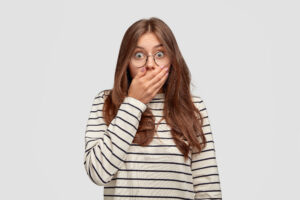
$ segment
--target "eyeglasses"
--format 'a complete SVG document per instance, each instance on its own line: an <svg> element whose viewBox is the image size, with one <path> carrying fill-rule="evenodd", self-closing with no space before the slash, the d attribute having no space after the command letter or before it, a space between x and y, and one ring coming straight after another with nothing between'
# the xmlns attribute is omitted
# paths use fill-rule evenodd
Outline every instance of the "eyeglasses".
<svg viewBox="0 0 300 200"><path fill-rule="evenodd" d="M149 56L152 56L156 64L156 65L161 66L167 65L169 63L169 59L167 55L164 50L159 50L153 55L144 55L146 54L142 51L138 51L136 52L132 55L130 60L132 65L138 68L140 68L144 66L147 62Z"/></svg>

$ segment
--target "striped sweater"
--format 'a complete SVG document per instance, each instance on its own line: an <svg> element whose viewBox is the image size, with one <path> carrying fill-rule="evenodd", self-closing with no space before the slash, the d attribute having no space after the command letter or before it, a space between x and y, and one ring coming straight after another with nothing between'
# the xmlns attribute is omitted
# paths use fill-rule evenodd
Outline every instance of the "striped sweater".
<svg viewBox="0 0 300 200"><path fill-rule="evenodd" d="M193 96L193 101L196 106L204 117L204 124L203 128L207 141L207 147L200 153L189 152L189 160L184 161L183 154L179 151L174 142L169 128L164 119L158 126L157 133L150 144L144 147L138 145L132 142L136 133L143 112L149 107L154 115L156 125L162 116L164 103L165 93L157 93L151 101L146 104L132 97L125 97L115 117L107 127L102 116L102 109L104 101L108 91L102 90L94 97L86 127L85 138L85 142L84 165L86 172L91 181L97 185L104 186L104 199L107 200L127 200L137 199L141 200L176 199L197 199L199 200L222 199L221 187L216 159L214 142L205 105L202 99L198 96Z"/></svg>

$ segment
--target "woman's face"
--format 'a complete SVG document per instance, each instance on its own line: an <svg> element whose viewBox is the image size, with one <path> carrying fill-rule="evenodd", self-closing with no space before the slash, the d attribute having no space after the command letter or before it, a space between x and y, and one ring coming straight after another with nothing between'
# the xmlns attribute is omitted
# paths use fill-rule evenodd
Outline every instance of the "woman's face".
<svg viewBox="0 0 300 200"><path fill-rule="evenodd" d="M151 54L152 55L153 55L159 51L164 50L162 51L166 52L164 47L163 46L159 46L160 44L162 45L154 33L144 33L139 39L137 43L137 46L142 48L138 48L136 47L133 52L133 56L135 56L138 52L142 52L146 56ZM144 67L145 67L146 71L147 69L146 73L150 72L156 68L159 67L155 62L152 56L149 56L147 61ZM132 78L135 77L135 76L141 68L134 66L130 61L129 66L130 74ZM165 66L169 68L171 63L169 62L170 63ZM160 93L162 90L161 88Z"/></svg>

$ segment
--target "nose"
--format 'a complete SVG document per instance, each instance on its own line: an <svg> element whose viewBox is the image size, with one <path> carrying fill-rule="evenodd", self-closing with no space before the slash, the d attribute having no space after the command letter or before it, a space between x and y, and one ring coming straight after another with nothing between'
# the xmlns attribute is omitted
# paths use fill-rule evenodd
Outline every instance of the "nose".
<svg viewBox="0 0 300 200"><path fill-rule="evenodd" d="M153 56L149 55L146 61L146 67L151 68L153 68L156 64L154 60Z"/></svg>

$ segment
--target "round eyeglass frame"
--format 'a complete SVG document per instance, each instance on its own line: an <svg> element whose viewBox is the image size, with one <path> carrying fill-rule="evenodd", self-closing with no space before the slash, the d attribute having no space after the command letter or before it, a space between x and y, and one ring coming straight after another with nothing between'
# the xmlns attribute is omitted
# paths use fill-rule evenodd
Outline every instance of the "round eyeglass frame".
<svg viewBox="0 0 300 200"><path fill-rule="evenodd" d="M140 68L144 67L148 60L148 57L151 56L152 56L154 61L157 66L159 66L156 61L155 57L154 57L157 53L161 52L159 50L158 52L152 55L153 54L149 54L145 56L147 57L145 61L145 62L142 66L138 67L139 66L135 66L133 67ZM132 58L130 58L130 62L132 62ZM169 64L169 61L168 62Z"/></svg>

